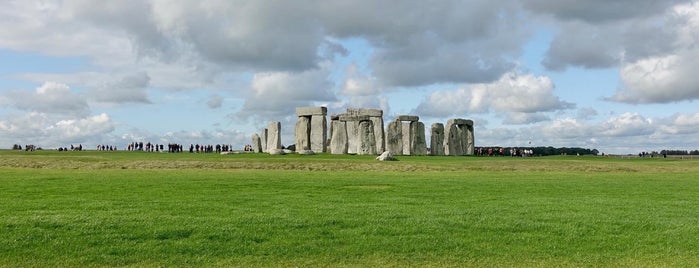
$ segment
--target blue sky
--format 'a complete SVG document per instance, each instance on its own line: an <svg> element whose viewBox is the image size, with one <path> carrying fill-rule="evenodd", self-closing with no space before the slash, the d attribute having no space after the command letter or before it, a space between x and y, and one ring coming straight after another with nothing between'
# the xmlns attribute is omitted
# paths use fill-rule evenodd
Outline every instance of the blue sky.
<svg viewBox="0 0 699 268"><path fill-rule="evenodd" d="M387 122L399 114L417 114L426 125L454 118L474 119L477 146L545 146L594 148L607 153L636 153L642 151L699 148L699 78L695 71L699 64L699 4L694 1L623 0L619 1L527 0L491 1L480 0L456 1L172 1L158 0L120 1L46 0L38 1L4 1L0 6L0 148L9 148L14 144L35 144L48 149L81 144L91 149L102 143L123 148L132 141L212 144L225 143L241 148L270 121L282 121L283 144L293 143L294 107L326 105L331 113L339 113L348 108L382 108Z"/></svg>

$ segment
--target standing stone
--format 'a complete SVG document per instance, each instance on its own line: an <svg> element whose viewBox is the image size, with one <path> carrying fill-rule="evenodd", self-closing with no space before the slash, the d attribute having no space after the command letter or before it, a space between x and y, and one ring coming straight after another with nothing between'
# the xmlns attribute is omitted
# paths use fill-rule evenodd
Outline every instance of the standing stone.
<svg viewBox="0 0 699 268"><path fill-rule="evenodd" d="M373 124L369 119L364 121L360 121L358 125L358 130L357 128L359 139L359 146L357 149L357 155L373 155L377 154L376 149L374 130Z"/></svg>
<svg viewBox="0 0 699 268"><path fill-rule="evenodd" d="M475 155L475 139L473 125L473 121L468 119L466 125L465 123L466 137L466 145L465 154L468 155Z"/></svg>
<svg viewBox="0 0 699 268"><path fill-rule="evenodd" d="M257 134L253 134L252 137L252 141L253 151L256 153L261 153L262 151L261 143L261 139L259 135Z"/></svg>
<svg viewBox="0 0 699 268"><path fill-rule="evenodd" d="M402 134L402 147L403 149L402 154L405 155L411 155L412 141L414 133L411 132L410 122L401 122Z"/></svg>
<svg viewBox="0 0 699 268"><path fill-rule="evenodd" d="M262 152L268 152L267 149L268 131L268 129L266 128L264 128L261 133L261 146Z"/></svg>
<svg viewBox="0 0 699 268"><path fill-rule="evenodd" d="M281 123L277 121L274 122L270 122L268 126L267 152L268 151L269 152L273 149L280 149L282 148L281 139Z"/></svg>
<svg viewBox="0 0 699 268"><path fill-rule="evenodd" d="M371 120L374 128L375 141L377 152L381 152L385 151L385 143L384 124L383 117L378 116L380 117L370 117Z"/></svg>
<svg viewBox="0 0 699 268"><path fill-rule="evenodd" d="M450 155L454 156L463 154L460 151L461 143L460 139L461 137L458 130L458 125L454 124L453 120L448 120L445 129L444 151L445 155Z"/></svg>
<svg viewBox="0 0 699 268"><path fill-rule="evenodd" d="M402 125L402 121L394 120L389 123L387 127L386 134L386 150L390 152L391 154L396 155L401 155L403 152L403 146Z"/></svg>
<svg viewBox="0 0 699 268"><path fill-rule="evenodd" d="M310 135L309 133L310 141L310 150L317 152L326 152L327 150L326 139L327 141L327 120L325 115L313 115L310 120ZM326 107L320 107L326 109Z"/></svg>
<svg viewBox="0 0 699 268"><path fill-rule="evenodd" d="M430 149L431 147L430 155L443 156L444 154L444 125L441 123L435 123L431 125L431 142Z"/></svg>
<svg viewBox="0 0 699 268"><path fill-rule="evenodd" d="M333 154L347 154L348 150L348 138L346 126L346 122L341 121L337 120L331 120L331 126L332 132L331 130L330 153Z"/></svg>
<svg viewBox="0 0 699 268"><path fill-rule="evenodd" d="M360 140L359 141L358 128L358 121L345 121L345 124L347 136L347 153L350 154L357 154L357 150Z"/></svg>
<svg viewBox="0 0 699 268"><path fill-rule="evenodd" d="M299 116L296 123L295 130L295 141L296 151L300 151L311 148L310 139L309 141L311 130L311 121L309 117L303 116Z"/></svg>
<svg viewBox="0 0 699 268"><path fill-rule="evenodd" d="M424 123L418 121L410 122L411 136L412 136L411 143L411 155L427 155Z"/></svg>

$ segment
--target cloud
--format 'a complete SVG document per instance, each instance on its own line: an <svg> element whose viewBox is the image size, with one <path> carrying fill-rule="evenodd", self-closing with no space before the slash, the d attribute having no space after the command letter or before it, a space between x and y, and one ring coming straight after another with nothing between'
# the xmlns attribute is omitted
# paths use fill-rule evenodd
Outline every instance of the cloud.
<svg viewBox="0 0 699 268"><path fill-rule="evenodd" d="M295 115L295 107L306 106L312 106L312 102L328 102L337 100L333 91L333 85L328 79L329 72L322 69L298 73L282 72L277 72L259 73L255 74L251 83L251 93L247 98L241 110L236 113L236 116L243 118L272 119L291 115Z"/></svg>
<svg viewBox="0 0 699 268"><path fill-rule="evenodd" d="M118 80L101 85L90 90L89 96L96 101L110 103L151 103L147 96L146 90L150 82L150 77L144 72L137 73L125 76Z"/></svg>
<svg viewBox="0 0 699 268"><path fill-rule="evenodd" d="M572 20L582 21L590 23L605 23L634 18L639 18L651 16L655 14L660 13L678 3L688 1L677 1L673 0L669 1L645 0L623 0L610 2L602 0L590 0L586 1L566 0L528 0L523 2L524 7L535 12L555 16L557 19L565 21Z"/></svg>
<svg viewBox="0 0 699 268"><path fill-rule="evenodd" d="M436 117L457 116L469 113L483 113L493 110L498 112L513 113L518 113L518 115L513 115L506 121L513 122L529 123L544 120L544 116L531 114L573 108L574 104L563 101L553 94L554 84L549 78L531 75L520 75L513 73L504 74L498 81L487 84L477 84L449 91L438 91L431 94L419 104L413 113ZM525 116L521 114L530 114Z"/></svg>
<svg viewBox="0 0 699 268"><path fill-rule="evenodd" d="M221 107L224 99L223 96L216 94L214 94L210 96L206 103L207 105L210 109L217 109Z"/></svg>
<svg viewBox="0 0 699 268"><path fill-rule="evenodd" d="M21 90L14 90L4 93L0 98L5 100L1 101L21 110L45 113L51 113L77 116L89 114L89 107L84 96L73 92L68 85L54 82L46 82L32 92Z"/></svg>
<svg viewBox="0 0 699 268"><path fill-rule="evenodd" d="M108 139L108 135L115 129L115 124L107 114L102 114L71 119L61 119L48 114L36 112L32 112L18 116L10 117L0 120L0 143L7 144L34 144L48 148L52 148L66 146L69 144L87 143L98 144L103 140Z"/></svg>

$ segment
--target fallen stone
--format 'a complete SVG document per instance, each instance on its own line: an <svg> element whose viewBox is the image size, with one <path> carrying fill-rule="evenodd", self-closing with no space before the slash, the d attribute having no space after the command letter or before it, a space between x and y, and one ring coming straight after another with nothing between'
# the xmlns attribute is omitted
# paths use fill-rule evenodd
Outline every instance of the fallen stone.
<svg viewBox="0 0 699 268"><path fill-rule="evenodd" d="M312 150L302 150L297 152L299 153L297 154L304 155L313 155L316 153Z"/></svg>
<svg viewBox="0 0 699 268"><path fill-rule="evenodd" d="M271 155L284 155L285 153L286 152L282 149L271 149L267 152Z"/></svg>
<svg viewBox="0 0 699 268"><path fill-rule="evenodd" d="M395 161L397 160L390 151L386 151L377 157L376 156L376 160L383 161Z"/></svg>

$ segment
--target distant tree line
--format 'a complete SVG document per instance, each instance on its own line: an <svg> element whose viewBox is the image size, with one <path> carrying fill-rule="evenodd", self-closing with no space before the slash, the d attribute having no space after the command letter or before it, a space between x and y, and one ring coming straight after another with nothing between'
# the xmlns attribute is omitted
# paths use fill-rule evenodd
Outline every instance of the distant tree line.
<svg viewBox="0 0 699 268"><path fill-rule="evenodd" d="M667 155L699 155L699 150L690 150L692 151L686 150L662 150L661 149L660 154Z"/></svg>
<svg viewBox="0 0 699 268"><path fill-rule="evenodd" d="M509 156L520 156L517 152L527 151L531 152L531 156L538 156L561 155L598 155L600 152L596 149L591 149L576 147L563 147L557 148L549 146L550 147L504 147L494 146L490 147L477 147L477 152L482 152L476 155L486 155Z"/></svg>

